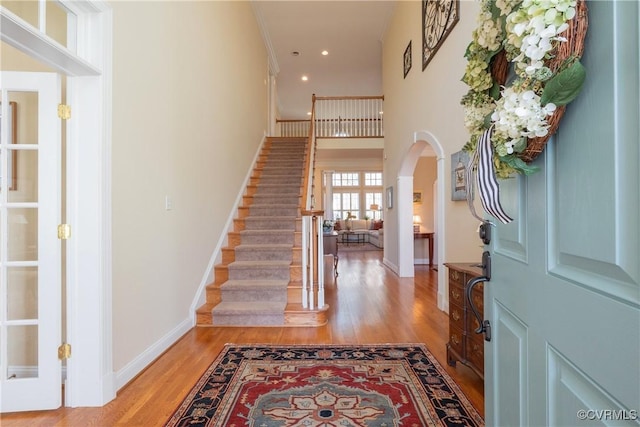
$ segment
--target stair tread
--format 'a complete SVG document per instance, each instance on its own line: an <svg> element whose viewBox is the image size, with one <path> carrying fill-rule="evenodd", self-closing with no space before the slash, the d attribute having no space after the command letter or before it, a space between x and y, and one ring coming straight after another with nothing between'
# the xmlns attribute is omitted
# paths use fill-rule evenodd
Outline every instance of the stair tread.
<svg viewBox="0 0 640 427"><path fill-rule="evenodd" d="M288 287L288 280L248 280L236 279L234 280L229 280L221 285L221 288L230 288L228 287L247 289L261 289L269 287Z"/></svg>
<svg viewBox="0 0 640 427"><path fill-rule="evenodd" d="M268 219L285 219L289 220L298 218L294 215L280 215L260 216L256 216L250 215L244 218L245 220L250 219L257 219L261 220Z"/></svg>
<svg viewBox="0 0 640 427"><path fill-rule="evenodd" d="M258 243L246 244L242 243L234 248L237 249L254 249L265 250L269 249L280 250L278 249L288 250L293 248L293 244L288 244L266 243L260 244L262 243Z"/></svg>
<svg viewBox="0 0 640 427"><path fill-rule="evenodd" d="M252 267L258 268L269 267L276 267L287 266L291 265L292 261L280 260L268 261L270 260L262 261L255 261L235 261L228 264L229 268L238 267L245 267L243 268Z"/></svg>

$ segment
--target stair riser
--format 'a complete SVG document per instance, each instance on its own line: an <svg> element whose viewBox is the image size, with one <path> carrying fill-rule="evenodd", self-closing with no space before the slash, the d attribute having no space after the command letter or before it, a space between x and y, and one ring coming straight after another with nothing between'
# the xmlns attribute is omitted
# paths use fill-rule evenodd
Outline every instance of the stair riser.
<svg viewBox="0 0 640 427"><path fill-rule="evenodd" d="M238 268L229 266L229 280L290 280L290 272L288 267L264 268L257 267L243 268Z"/></svg>
<svg viewBox="0 0 640 427"><path fill-rule="evenodd" d="M215 326L283 326L285 321L284 313L275 315L258 315L258 314L249 316L245 315L227 315L225 314L217 313L213 315L212 324Z"/></svg>
<svg viewBox="0 0 640 427"><path fill-rule="evenodd" d="M287 293L280 290L271 290L271 292L256 290L225 290L224 287L221 291L221 296L223 301L236 302L287 302Z"/></svg>
<svg viewBox="0 0 640 427"><path fill-rule="evenodd" d="M295 237L292 232L286 231L275 233L260 233L254 230L249 230L242 233L240 237L240 244L290 244L294 244Z"/></svg>
<svg viewBox="0 0 640 427"><path fill-rule="evenodd" d="M266 175L258 177L252 177L249 183L250 185L267 184L279 184L298 185L302 185L302 178L297 176L282 175L278 174L279 175Z"/></svg>
<svg viewBox="0 0 640 427"><path fill-rule="evenodd" d="M267 204L273 204L274 200L276 200L280 203L287 205L293 205L300 206L300 196L296 195L288 196L290 195L276 195L278 196L270 195L264 195L258 194L246 199L250 202L245 204L248 208L254 205Z"/></svg>
<svg viewBox="0 0 640 427"><path fill-rule="evenodd" d="M255 194L261 195L274 194L280 195L281 194L294 195L298 196L300 192L300 186L296 185L286 185L288 184L279 185L257 184Z"/></svg>
<svg viewBox="0 0 640 427"><path fill-rule="evenodd" d="M302 178L297 176L275 175L272 176L266 175L260 178L255 184L268 184L272 185L276 184L293 185L298 185L298 186L302 184Z"/></svg>
<svg viewBox="0 0 640 427"><path fill-rule="evenodd" d="M288 230L290 231L294 230L295 224L294 220L285 219L281 219L266 217L263 218L259 217L248 217L244 219L244 230Z"/></svg>
<svg viewBox="0 0 640 427"><path fill-rule="evenodd" d="M249 210L249 216L253 217L268 216L286 216L297 217L300 209L296 206L292 207L273 206L275 205L265 206L257 206L253 205Z"/></svg>
<svg viewBox="0 0 640 427"><path fill-rule="evenodd" d="M253 249L235 248L235 261L292 261L292 251L290 247L288 250L280 249Z"/></svg>

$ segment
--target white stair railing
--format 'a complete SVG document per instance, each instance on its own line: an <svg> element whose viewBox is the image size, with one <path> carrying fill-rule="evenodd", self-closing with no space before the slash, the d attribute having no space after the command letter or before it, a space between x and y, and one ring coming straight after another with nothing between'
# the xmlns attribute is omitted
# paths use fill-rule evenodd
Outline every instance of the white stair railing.
<svg viewBox="0 0 640 427"><path fill-rule="evenodd" d="M378 138L384 136L383 106L384 102L384 96L333 97L317 97L313 95L313 127L311 126L312 120L288 120L278 119L276 123L278 135L288 137L294 137L309 136L312 127L315 138Z"/></svg>
<svg viewBox="0 0 640 427"><path fill-rule="evenodd" d="M324 255L322 234L323 212L314 210L313 180L314 174L316 139L314 129L314 107L312 102L312 116L308 133L309 145L306 161L307 176L306 174L301 208L302 220L302 293L302 307L312 310L321 309L325 306L324 297L324 267L323 263Z"/></svg>

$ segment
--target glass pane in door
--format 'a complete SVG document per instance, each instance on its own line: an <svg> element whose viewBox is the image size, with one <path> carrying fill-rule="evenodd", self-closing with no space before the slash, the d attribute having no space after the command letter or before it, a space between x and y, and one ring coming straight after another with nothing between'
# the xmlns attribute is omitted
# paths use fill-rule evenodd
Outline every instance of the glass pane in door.
<svg viewBox="0 0 640 427"><path fill-rule="evenodd" d="M7 339L10 344L10 350L8 354L8 361L7 379L30 378L38 378L38 325L17 325L8 327L8 335Z"/></svg>
<svg viewBox="0 0 640 427"><path fill-rule="evenodd" d="M8 220L7 231L7 261L37 261L38 247L38 212L37 208L9 208L7 211Z"/></svg>
<svg viewBox="0 0 640 427"><path fill-rule="evenodd" d="M7 270L7 320L36 319L38 316L38 292L37 271L37 267L13 267Z"/></svg>
<svg viewBox="0 0 640 427"><path fill-rule="evenodd" d="M38 194L38 151L34 150L22 149L18 150L9 148L8 153L8 158L10 166L10 187L7 195L9 203L24 202L36 202Z"/></svg>

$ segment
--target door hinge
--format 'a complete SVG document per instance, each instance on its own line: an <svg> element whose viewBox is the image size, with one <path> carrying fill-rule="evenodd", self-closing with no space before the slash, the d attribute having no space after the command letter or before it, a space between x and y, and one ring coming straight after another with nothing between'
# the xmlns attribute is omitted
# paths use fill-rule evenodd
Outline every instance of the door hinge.
<svg viewBox="0 0 640 427"><path fill-rule="evenodd" d="M71 226L68 224L60 224L57 229L58 237L59 239L64 240L69 239L71 236Z"/></svg>
<svg viewBox="0 0 640 427"><path fill-rule="evenodd" d="M71 356L71 345L67 343L64 343L58 347L58 358L61 360L66 360L70 358Z"/></svg>
<svg viewBox="0 0 640 427"><path fill-rule="evenodd" d="M59 104L58 107L58 117L63 120L69 120L71 117L71 109L69 105L63 104Z"/></svg>

